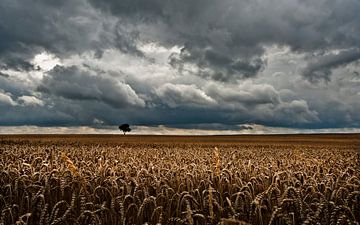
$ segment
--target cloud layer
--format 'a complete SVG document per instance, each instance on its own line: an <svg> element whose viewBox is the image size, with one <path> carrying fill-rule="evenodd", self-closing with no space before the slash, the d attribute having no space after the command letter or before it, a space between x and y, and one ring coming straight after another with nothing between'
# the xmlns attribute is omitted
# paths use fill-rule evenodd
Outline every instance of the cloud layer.
<svg viewBox="0 0 360 225"><path fill-rule="evenodd" d="M360 16L360 2L356 0L289 1L283 0L264 1L200 0L169 1L153 0L73 0L57 1L35 0L5 0L0 2L0 113L0 125L13 126L21 125L52 126L109 126L124 122L135 124L157 125L162 124L191 127L195 124L222 124L228 126L251 123L292 128L323 128L360 127L360 47Z"/></svg>

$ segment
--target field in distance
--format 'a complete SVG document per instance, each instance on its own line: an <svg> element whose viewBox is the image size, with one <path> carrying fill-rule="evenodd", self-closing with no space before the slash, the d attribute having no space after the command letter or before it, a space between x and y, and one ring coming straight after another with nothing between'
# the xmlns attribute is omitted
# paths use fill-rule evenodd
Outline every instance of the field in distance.
<svg viewBox="0 0 360 225"><path fill-rule="evenodd" d="M148 143L152 144L169 143L210 144L241 144L272 144L276 145L287 144L301 145L305 144L322 145L329 145L336 144L349 146L360 145L360 134L302 134L280 135L220 135L198 136L183 136L161 135L131 135L133 134L125 135L120 134L118 135L97 135L93 134L83 135L58 135L0 135L0 140L4 141L8 140L17 141L46 142L76 142L84 144L90 143L91 144L110 144L117 145L127 143Z"/></svg>
<svg viewBox="0 0 360 225"><path fill-rule="evenodd" d="M162 224L360 224L360 134L344 134L342 135L257 135L225 136L173 136L101 135L0 135L0 224Z"/></svg>

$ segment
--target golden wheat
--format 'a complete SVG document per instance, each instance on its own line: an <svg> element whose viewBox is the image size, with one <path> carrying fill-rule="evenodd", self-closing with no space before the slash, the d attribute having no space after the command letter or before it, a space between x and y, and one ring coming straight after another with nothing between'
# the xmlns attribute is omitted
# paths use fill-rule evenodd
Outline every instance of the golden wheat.
<svg viewBox="0 0 360 225"><path fill-rule="evenodd" d="M336 146L304 145L300 148L289 145L265 145L261 146L232 144L220 146L193 144L163 144L141 143L87 145L72 141L42 143L17 140L0 142L0 224L54 225L59 224L114 224L118 225L145 224L188 224L192 225L213 224L360 224L360 155L356 149Z"/></svg>

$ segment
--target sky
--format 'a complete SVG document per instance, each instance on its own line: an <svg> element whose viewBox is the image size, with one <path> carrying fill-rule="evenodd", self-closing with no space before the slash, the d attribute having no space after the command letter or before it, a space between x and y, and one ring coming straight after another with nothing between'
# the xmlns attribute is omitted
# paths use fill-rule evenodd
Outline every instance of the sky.
<svg viewBox="0 0 360 225"><path fill-rule="evenodd" d="M360 132L360 0L220 0L62 0L1 0L0 8L0 133L55 132L75 133L82 132L112 132L120 123L128 123L134 126L138 133L154 132L155 127L159 134L188 132L193 133L280 132L289 133L299 131Z"/></svg>

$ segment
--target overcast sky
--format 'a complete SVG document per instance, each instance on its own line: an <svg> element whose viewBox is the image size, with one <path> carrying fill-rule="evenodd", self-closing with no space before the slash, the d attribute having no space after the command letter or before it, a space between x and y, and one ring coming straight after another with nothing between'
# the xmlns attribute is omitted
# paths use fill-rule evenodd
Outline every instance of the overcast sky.
<svg viewBox="0 0 360 225"><path fill-rule="evenodd" d="M107 127L127 122L134 125L149 126L163 125L178 128L217 130L250 130L241 124L256 124L260 126L299 129L360 128L360 0L180 0L0 0L0 126L69 127Z"/></svg>

